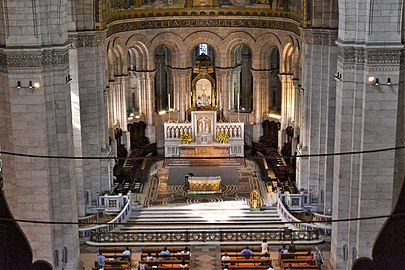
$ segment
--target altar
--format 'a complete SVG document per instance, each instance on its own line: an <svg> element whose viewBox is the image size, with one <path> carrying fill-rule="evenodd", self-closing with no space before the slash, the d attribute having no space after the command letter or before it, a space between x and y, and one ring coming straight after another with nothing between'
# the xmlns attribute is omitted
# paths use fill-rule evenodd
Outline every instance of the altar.
<svg viewBox="0 0 405 270"><path fill-rule="evenodd" d="M188 177L187 182L188 194L209 194L222 193L221 182L221 177L219 176L197 177L190 177L192 176Z"/></svg>
<svg viewBox="0 0 405 270"><path fill-rule="evenodd" d="M164 123L165 149L165 157L244 157L244 123L238 122L217 122L217 110L195 110L191 112L191 122L178 123L168 122ZM181 138L189 138L186 140Z"/></svg>

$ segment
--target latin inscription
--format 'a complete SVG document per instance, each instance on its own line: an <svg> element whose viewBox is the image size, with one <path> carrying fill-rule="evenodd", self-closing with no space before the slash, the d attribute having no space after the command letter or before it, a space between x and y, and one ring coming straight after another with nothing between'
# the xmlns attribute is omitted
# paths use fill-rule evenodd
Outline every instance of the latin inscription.
<svg viewBox="0 0 405 270"><path fill-rule="evenodd" d="M200 27L236 27L257 28L261 28L283 30L293 32L299 35L299 30L298 25L291 22L285 22L265 20L243 19L176 19L172 20L165 20L130 22L113 25L108 28L108 36L115 33L136 30L152 29L167 28L177 28Z"/></svg>

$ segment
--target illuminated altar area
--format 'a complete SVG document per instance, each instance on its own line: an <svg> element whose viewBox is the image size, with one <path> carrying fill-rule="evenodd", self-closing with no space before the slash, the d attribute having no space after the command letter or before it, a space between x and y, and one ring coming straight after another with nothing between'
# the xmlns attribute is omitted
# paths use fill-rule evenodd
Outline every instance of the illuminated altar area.
<svg viewBox="0 0 405 270"><path fill-rule="evenodd" d="M224 122L222 118L220 101L221 97L216 88L215 71L212 60L207 54L208 47L201 46L200 53L196 59L195 65L192 70L191 94L189 102L190 106L186 120L182 123L179 121L173 122L169 121L164 123L165 153L165 157L244 157L244 123L239 121L239 93L237 96L237 106L238 118L237 122ZM168 98L168 111L171 112L171 102L169 93Z"/></svg>
<svg viewBox="0 0 405 270"><path fill-rule="evenodd" d="M165 149L165 157L244 157L244 123L240 122L217 122L217 110L207 111L197 111L191 111L191 123L178 123L166 122L164 125ZM190 143L185 143L180 141L180 137L186 133L190 134L192 139ZM220 134L225 134L229 136L229 141L222 143L217 141L217 136Z"/></svg>

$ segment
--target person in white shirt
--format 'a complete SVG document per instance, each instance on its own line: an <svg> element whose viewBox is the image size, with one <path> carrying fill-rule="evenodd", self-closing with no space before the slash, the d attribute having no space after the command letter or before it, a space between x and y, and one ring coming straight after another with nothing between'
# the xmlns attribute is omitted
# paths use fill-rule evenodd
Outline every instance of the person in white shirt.
<svg viewBox="0 0 405 270"><path fill-rule="evenodd" d="M186 248L184 250L180 252L180 254L185 255L191 255L191 253L188 247L184 247Z"/></svg>
<svg viewBox="0 0 405 270"><path fill-rule="evenodd" d="M268 269L266 270L274 270L273 266L270 264Z"/></svg>
<svg viewBox="0 0 405 270"><path fill-rule="evenodd" d="M229 255L226 253L225 252L221 259L222 261L222 265L226 267L227 267L231 264L226 262L227 261L229 261L231 259Z"/></svg>
<svg viewBox="0 0 405 270"><path fill-rule="evenodd" d="M261 245L262 253L264 254L269 252L268 250L268 246L267 239L264 239Z"/></svg>

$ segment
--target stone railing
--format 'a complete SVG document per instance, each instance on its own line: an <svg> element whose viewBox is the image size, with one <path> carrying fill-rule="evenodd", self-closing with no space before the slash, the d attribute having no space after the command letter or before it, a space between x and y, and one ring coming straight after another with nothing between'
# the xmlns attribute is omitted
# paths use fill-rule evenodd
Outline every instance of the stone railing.
<svg viewBox="0 0 405 270"><path fill-rule="evenodd" d="M192 134L193 134L192 125L191 123L164 123L164 130L165 140L172 141L179 141L180 136L185 133Z"/></svg>
<svg viewBox="0 0 405 270"><path fill-rule="evenodd" d="M244 123L217 123L216 128L216 134L224 133L228 135L230 137L230 141L237 139L238 140L243 140L244 138Z"/></svg>
<svg viewBox="0 0 405 270"><path fill-rule="evenodd" d="M139 243L152 242L156 242L160 243L165 242L191 242L195 241L200 242L260 242L266 238L269 242L292 241L322 241L319 237L318 231L297 231L274 229L248 229L244 230L238 229L236 232L233 228L225 229L211 229L185 230L138 230L135 232L101 232L93 231L91 234L91 242L106 244L109 243L113 244L118 242L123 243L135 242Z"/></svg>
<svg viewBox="0 0 405 270"><path fill-rule="evenodd" d="M166 141L179 141L180 136L185 133L191 134L194 138L194 132L191 123L164 123L164 135ZM230 137L230 141L235 140L242 140L243 142L244 136L244 123L236 122L238 123L216 123L216 128L214 136L220 133L225 133Z"/></svg>
<svg viewBox="0 0 405 270"><path fill-rule="evenodd" d="M92 214L92 215L84 217L79 217L78 219L79 227L83 227L87 225L88 224L96 223L97 221L97 214Z"/></svg>
<svg viewBox="0 0 405 270"><path fill-rule="evenodd" d="M314 232L315 231L322 235L325 241L330 241L331 235L331 225L329 224L324 224L322 223L320 224L304 223L289 212L287 208L285 207L283 202L281 199L281 194L278 195L277 207L278 213L281 218L283 222L288 222L297 229L301 231L302 231Z"/></svg>
<svg viewBox="0 0 405 270"><path fill-rule="evenodd" d="M90 240L92 233L98 232L102 232L106 233L110 232L116 228L119 225L127 220L131 213L132 208L131 205L131 201L132 201L130 196L128 196L128 200L125 206L122 210L114 219L110 221L106 224L83 228L79 229L79 237L81 244L82 242Z"/></svg>

